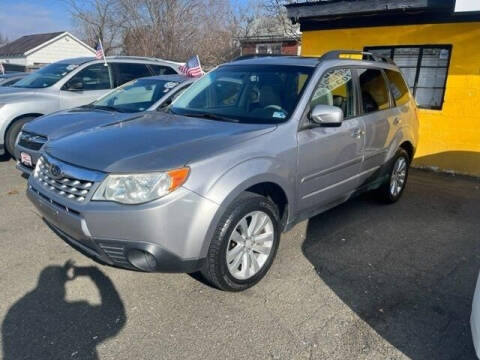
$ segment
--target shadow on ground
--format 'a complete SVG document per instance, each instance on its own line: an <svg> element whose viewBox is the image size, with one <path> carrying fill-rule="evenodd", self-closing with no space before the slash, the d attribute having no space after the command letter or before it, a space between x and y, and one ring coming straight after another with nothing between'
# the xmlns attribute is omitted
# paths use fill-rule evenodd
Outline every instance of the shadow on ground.
<svg viewBox="0 0 480 360"><path fill-rule="evenodd" d="M380 205L365 195L309 220L303 253L314 266L319 277L362 319L380 335L411 359L475 359L470 330L469 321L471 302L480 265L479 219L480 209L480 182L472 179L447 176L412 170L404 197L396 205Z"/></svg>
<svg viewBox="0 0 480 360"><path fill-rule="evenodd" d="M21 298L9 309L2 326L3 359L7 360L30 359L98 359L97 346L107 339L116 335L126 323L126 316L124 306L111 280L96 267L75 267L69 263L64 266L48 266L40 273L37 287ZM65 300L66 291L65 286L68 281L73 281L79 277L87 277L91 279L98 289L101 299L101 305L91 305L87 301L69 302ZM70 273L74 275L69 277Z"/></svg>

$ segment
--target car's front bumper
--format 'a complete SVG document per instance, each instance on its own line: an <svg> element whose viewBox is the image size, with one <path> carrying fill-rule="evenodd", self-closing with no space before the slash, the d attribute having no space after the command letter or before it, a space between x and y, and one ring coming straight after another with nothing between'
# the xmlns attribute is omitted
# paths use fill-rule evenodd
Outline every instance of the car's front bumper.
<svg viewBox="0 0 480 360"><path fill-rule="evenodd" d="M144 205L123 205L109 202L91 201L84 204L73 203L47 190L31 176L27 192L28 197L40 212L47 224L68 243L85 254L103 263L124 268L146 271L171 272L194 272L201 268L206 254L203 254L209 226L218 208L216 204L184 188L180 188L162 199Z"/></svg>

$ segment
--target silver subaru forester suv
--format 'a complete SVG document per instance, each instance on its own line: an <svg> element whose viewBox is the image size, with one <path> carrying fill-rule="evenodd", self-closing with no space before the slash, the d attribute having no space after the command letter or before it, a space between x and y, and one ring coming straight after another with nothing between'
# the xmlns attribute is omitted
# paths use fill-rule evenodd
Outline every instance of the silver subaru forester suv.
<svg viewBox="0 0 480 360"><path fill-rule="evenodd" d="M319 58L285 57L251 57L219 66L194 84L164 112L150 112L98 128L70 135L48 143L30 179L27 194L51 228L72 246L103 263L130 269L167 272L201 272L210 283L223 290L240 291L252 286L265 276L275 257L281 233L301 221L342 203L359 192L373 190L383 202L393 203L399 199L405 187L410 163L416 150L418 126L415 103L399 70L391 61L371 54L348 51L332 51Z"/></svg>

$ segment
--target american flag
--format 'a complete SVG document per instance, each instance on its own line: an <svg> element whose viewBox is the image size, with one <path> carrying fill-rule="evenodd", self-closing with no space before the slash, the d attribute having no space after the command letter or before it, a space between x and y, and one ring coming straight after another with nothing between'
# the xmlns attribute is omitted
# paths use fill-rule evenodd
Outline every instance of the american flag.
<svg viewBox="0 0 480 360"><path fill-rule="evenodd" d="M5 70L3 65L0 61L0 72L2 75L5 74Z"/></svg>
<svg viewBox="0 0 480 360"><path fill-rule="evenodd" d="M182 73L186 74L189 77L199 77L203 75L204 73L202 69L198 55L196 55L187 60L187 61L184 65L180 66L179 69Z"/></svg>
<svg viewBox="0 0 480 360"><path fill-rule="evenodd" d="M96 47L95 45L96 55L96 59L104 59L104 55L103 48L100 42L97 42Z"/></svg>

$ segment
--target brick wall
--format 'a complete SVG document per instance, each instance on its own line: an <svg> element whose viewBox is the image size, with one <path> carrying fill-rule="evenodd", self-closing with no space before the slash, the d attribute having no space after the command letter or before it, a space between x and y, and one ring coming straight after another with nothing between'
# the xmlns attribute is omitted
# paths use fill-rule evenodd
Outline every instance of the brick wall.
<svg viewBox="0 0 480 360"><path fill-rule="evenodd" d="M298 53L298 42L294 41L289 41L291 42L284 42L282 45L282 54L287 55L297 55Z"/></svg>

